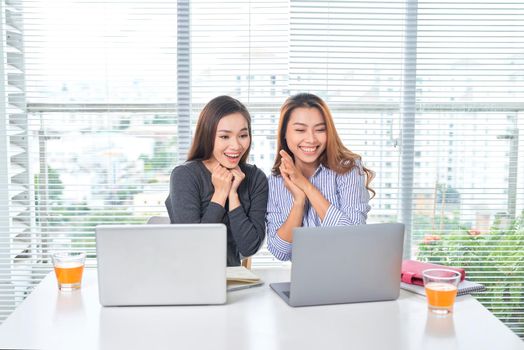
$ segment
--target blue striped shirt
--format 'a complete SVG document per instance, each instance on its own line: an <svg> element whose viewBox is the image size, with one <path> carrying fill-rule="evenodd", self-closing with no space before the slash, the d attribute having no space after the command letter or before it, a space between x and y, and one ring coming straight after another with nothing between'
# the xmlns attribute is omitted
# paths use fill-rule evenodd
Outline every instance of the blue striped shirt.
<svg viewBox="0 0 524 350"><path fill-rule="evenodd" d="M357 166L345 174L340 174L322 165L318 167L309 181L320 191L330 204L323 221L317 214L311 204L307 200L305 206L302 226L307 227L330 226L340 226L366 224L367 214L370 210L369 201L369 194L365 186L365 177L361 165L357 161ZM268 249L278 260L290 260L292 244L280 238L277 232L288 217L293 204L292 194L288 191L281 176L270 175L268 178L269 194L266 220L267 224L267 243Z"/></svg>

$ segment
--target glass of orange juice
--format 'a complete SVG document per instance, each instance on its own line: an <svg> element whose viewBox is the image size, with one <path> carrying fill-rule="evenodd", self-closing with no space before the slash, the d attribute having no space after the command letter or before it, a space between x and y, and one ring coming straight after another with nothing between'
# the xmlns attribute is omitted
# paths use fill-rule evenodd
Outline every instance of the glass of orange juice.
<svg viewBox="0 0 524 350"><path fill-rule="evenodd" d="M52 258L59 289L62 291L72 291L80 288L83 273L86 254L82 252L57 252L52 254Z"/></svg>
<svg viewBox="0 0 524 350"><path fill-rule="evenodd" d="M428 303L429 310L437 314L446 315L453 311L453 307L457 293L458 284L459 284L461 276L459 272L447 269L429 269L423 271L423 275L424 285Z"/></svg>

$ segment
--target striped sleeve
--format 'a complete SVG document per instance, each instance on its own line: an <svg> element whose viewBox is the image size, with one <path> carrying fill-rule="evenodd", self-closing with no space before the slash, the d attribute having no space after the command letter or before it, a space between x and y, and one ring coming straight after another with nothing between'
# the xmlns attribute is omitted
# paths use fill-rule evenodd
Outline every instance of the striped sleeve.
<svg viewBox="0 0 524 350"><path fill-rule="evenodd" d="M355 168L343 175L338 175L336 181L339 200L339 206L330 205L322 223L321 226L342 226L364 224L366 223L367 215L371 207L369 205L369 194L365 186L365 176L359 163Z"/></svg>
<svg viewBox="0 0 524 350"><path fill-rule="evenodd" d="M283 212L281 207L278 206L278 199L282 199L287 198L287 190L275 175L269 175L268 180L269 192L266 218L267 228L267 248L278 260L286 261L291 259L291 254L292 244L282 239L278 236L277 231L280 228L287 218L289 212Z"/></svg>

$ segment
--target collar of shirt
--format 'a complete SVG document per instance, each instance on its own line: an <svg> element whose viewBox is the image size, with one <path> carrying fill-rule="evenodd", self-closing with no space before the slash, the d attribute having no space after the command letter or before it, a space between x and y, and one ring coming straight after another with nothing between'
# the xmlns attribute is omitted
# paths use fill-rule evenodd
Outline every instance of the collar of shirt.
<svg viewBox="0 0 524 350"><path fill-rule="evenodd" d="M325 169L327 169L321 162L313 174L310 178L310 179L313 178L319 173Z"/></svg>

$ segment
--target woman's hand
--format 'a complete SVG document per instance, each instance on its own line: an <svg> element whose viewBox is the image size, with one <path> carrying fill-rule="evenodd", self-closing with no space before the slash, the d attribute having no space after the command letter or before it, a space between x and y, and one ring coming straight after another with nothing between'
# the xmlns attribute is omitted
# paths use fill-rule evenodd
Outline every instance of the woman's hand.
<svg viewBox="0 0 524 350"><path fill-rule="evenodd" d="M292 195L294 200L295 204L299 204L304 205L305 203L306 198L306 194L291 180L289 175L287 172L285 167L281 164L279 168L280 170L281 175L284 181L285 186Z"/></svg>
<svg viewBox="0 0 524 350"><path fill-rule="evenodd" d="M298 167L296 167L291 157L285 151L281 150L280 154L282 158L280 169L285 181L287 176L289 183L285 183L286 187L293 193L294 197L296 193L291 190L292 186L288 184L292 184L299 190L300 190L321 219L323 221L331 204L324 196L302 173Z"/></svg>
<svg viewBox="0 0 524 350"><path fill-rule="evenodd" d="M245 175L242 171L238 165L236 168L230 169L229 170L233 177L233 179L230 190L230 195L234 193L237 193L238 188L245 177Z"/></svg>
<svg viewBox="0 0 524 350"><path fill-rule="evenodd" d="M213 198L216 199L219 204L224 205L227 198L231 189L233 181L233 174L227 169L223 167L219 164L218 164L212 169L211 174L212 172L211 180L214 187L214 193Z"/></svg>
<svg viewBox="0 0 524 350"><path fill-rule="evenodd" d="M288 177L292 183L305 193L307 186L312 185L309 181L295 165L293 160L289 154L286 151L282 150L280 151L281 159L281 165L280 167L281 173L283 172L288 175Z"/></svg>
<svg viewBox="0 0 524 350"><path fill-rule="evenodd" d="M240 202L239 197L237 192L238 188L245 177L245 175L238 166L228 170L232 176L232 181L231 186L228 197L229 201L229 210L231 211L235 209L240 206Z"/></svg>

